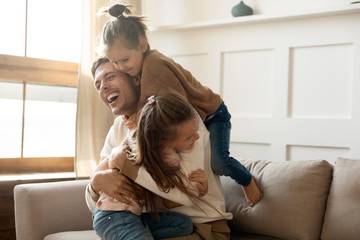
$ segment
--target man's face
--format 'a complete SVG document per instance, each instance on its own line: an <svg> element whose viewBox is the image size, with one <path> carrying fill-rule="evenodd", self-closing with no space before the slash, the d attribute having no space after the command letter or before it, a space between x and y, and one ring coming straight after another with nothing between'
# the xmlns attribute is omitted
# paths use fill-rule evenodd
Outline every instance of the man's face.
<svg viewBox="0 0 360 240"><path fill-rule="evenodd" d="M137 111L137 106L139 99L139 90L140 82L119 71L115 69L114 65L110 61L102 64L96 69L95 74L95 79L94 83L100 97L105 104L112 110L113 114L118 115L131 115Z"/></svg>

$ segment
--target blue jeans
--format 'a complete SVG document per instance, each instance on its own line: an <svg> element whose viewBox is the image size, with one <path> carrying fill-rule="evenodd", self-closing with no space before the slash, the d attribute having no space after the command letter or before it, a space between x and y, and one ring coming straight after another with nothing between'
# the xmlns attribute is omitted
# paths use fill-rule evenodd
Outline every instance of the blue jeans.
<svg viewBox="0 0 360 240"><path fill-rule="evenodd" d="M231 115L226 106L223 102L217 110L213 114L209 115L204 118L204 122L206 126L210 133L211 153L211 164L213 172L217 175L223 175L228 176L235 180L239 184L246 186L250 184L252 177L251 173L237 160L230 156L229 147L230 142L230 138L231 122L230 123Z"/></svg>
<svg viewBox="0 0 360 240"><path fill-rule="evenodd" d="M189 235L192 233L193 227L192 221L186 216L179 213L172 212L160 213L160 220L159 222L152 218L149 213L144 213L140 216L136 215L129 211L106 211L100 210L95 206L93 213L93 225L96 232L103 240L147 240L159 239L177 237Z"/></svg>

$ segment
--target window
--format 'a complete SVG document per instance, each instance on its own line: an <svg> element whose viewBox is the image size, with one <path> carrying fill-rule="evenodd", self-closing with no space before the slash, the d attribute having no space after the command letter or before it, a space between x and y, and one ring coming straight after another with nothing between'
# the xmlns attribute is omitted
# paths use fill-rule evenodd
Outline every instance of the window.
<svg viewBox="0 0 360 240"><path fill-rule="evenodd" d="M0 82L0 120L1 118L0 132L1 136L0 141L0 147L1 145L0 154L1 158L5 158L18 157L21 150L21 144L22 128L23 100L22 102L23 90L23 84L19 83L12 83Z"/></svg>
<svg viewBox="0 0 360 240"><path fill-rule="evenodd" d="M59 172L68 172L74 169L73 163L75 152L75 131L78 63L80 59L81 39L82 0L64 0L60 1L52 0L5 0L0 2L0 30L4 33L0 39L0 173Z"/></svg>
<svg viewBox="0 0 360 240"><path fill-rule="evenodd" d="M76 102L77 92L75 87L63 87L43 85L27 84L26 87L25 106L24 117L24 134L23 157L47 157L70 156L74 156L75 152L75 124L74 120L76 117Z"/></svg>

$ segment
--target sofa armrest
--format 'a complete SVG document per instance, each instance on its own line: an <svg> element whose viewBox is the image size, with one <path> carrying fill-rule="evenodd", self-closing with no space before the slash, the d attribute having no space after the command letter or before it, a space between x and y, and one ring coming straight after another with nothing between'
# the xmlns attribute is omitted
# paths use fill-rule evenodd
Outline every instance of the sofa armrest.
<svg viewBox="0 0 360 240"><path fill-rule="evenodd" d="M85 200L85 189L90 180L75 180L73 181L68 181L44 183L23 184L15 186L14 191L15 223L17 240L38 240L42 239L49 234L66 231L83 230L92 230L92 219L91 214L87 207Z"/></svg>

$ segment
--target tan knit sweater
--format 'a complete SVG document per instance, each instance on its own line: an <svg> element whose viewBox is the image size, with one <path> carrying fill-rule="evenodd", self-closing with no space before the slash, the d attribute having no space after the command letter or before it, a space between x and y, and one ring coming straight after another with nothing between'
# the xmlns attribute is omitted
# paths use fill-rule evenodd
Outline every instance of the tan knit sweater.
<svg viewBox="0 0 360 240"><path fill-rule="evenodd" d="M191 73L183 68L182 66L170 58L165 56L156 50L151 50L146 54L145 54L142 68L141 81L141 94L140 103L144 103L149 96L154 95L159 95L174 90L185 96L202 118L210 114L214 113L221 104L222 100L220 96L212 91L211 89L203 85L193 77Z"/></svg>

